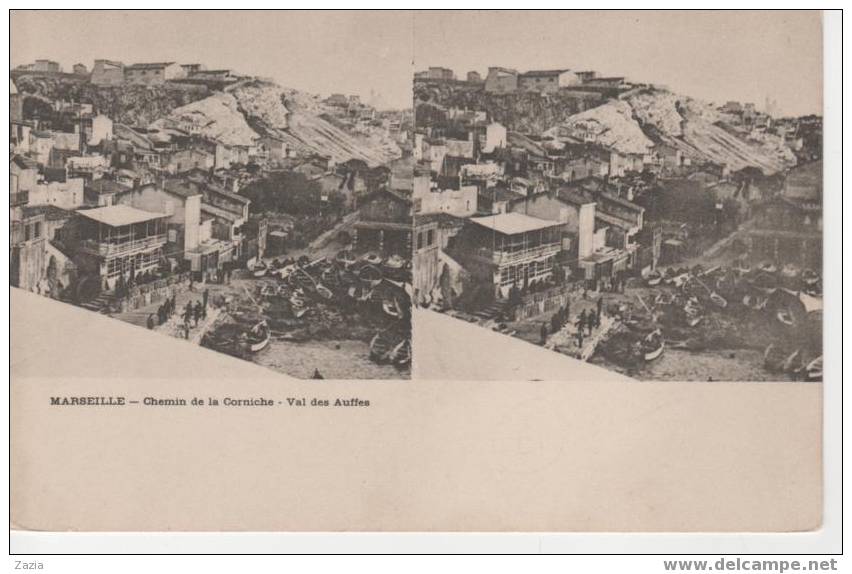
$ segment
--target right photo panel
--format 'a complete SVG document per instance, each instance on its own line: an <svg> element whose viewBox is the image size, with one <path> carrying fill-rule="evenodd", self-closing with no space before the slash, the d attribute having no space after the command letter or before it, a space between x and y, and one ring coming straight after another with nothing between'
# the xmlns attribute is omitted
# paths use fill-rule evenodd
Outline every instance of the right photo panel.
<svg viewBox="0 0 852 574"><path fill-rule="evenodd" d="M503 345L531 345L562 357L567 367L593 365L619 376L652 381L822 381L822 30L819 12L678 11L668 12L545 12L431 11L414 13L415 52L413 164L415 332L437 324L468 333L472 325L490 331L496 354ZM528 378L521 363L511 378ZM479 348L470 361L488 361Z"/></svg>

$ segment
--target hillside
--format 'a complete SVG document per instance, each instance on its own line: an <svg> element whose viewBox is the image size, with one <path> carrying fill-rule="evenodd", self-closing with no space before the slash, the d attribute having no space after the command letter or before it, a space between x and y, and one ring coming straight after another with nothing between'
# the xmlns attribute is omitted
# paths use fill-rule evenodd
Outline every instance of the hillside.
<svg viewBox="0 0 852 574"><path fill-rule="evenodd" d="M789 168L797 162L795 156L779 137L771 134L747 134L737 130L726 116L720 114L708 104L658 88L637 89L617 99L602 100L599 94L569 90L547 95L525 92L498 94L485 92L482 88L461 83L428 83L414 86L418 125L440 125L446 121L451 109L488 111L489 119L506 125L508 129L534 135L569 133L593 134L599 143L623 153L645 153L652 145L666 144L677 148L694 161L726 164L734 171L751 166L770 174Z"/></svg>
<svg viewBox="0 0 852 574"><path fill-rule="evenodd" d="M487 110L490 118L506 126L513 131L538 134L564 121L572 115L596 106L602 102L601 94L589 92L562 92L545 96L532 92L520 92L501 94L485 92L482 88L461 83L416 83L414 88L417 124L440 122L446 119L448 110L455 109Z"/></svg>
<svg viewBox="0 0 852 574"><path fill-rule="evenodd" d="M317 96L258 80L241 82L223 92L212 92L203 87L190 87L174 84L147 86L124 85L115 87L96 86L90 83L57 78L23 76L16 80L17 88L30 99L43 102L70 101L93 104L95 109L108 115L116 122L145 127L168 120L189 119L199 127L202 135L229 145L247 145L258 136L271 136L282 140L300 153L327 155L338 163L355 158L373 165L382 164L401 156L401 149L380 129L350 130L327 119L334 111L323 104Z"/></svg>

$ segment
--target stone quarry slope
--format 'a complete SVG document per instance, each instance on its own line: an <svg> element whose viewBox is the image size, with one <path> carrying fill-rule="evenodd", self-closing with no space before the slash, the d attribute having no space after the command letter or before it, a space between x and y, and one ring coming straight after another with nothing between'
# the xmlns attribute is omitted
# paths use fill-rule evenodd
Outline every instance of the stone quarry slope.
<svg viewBox="0 0 852 574"><path fill-rule="evenodd" d="M255 79L240 82L224 91L212 91L204 87L168 83L157 86L124 85L111 87L97 86L83 80L58 77L23 76L16 78L16 86L25 97L44 102L67 101L89 103L118 122L133 126L146 127L169 118L174 119L193 117L203 135L229 145L247 145L260 136L268 135L283 140L293 149L303 154L315 153L331 157L336 163L358 158L371 165L380 165L401 156L401 148L380 128L359 128L330 120L334 110L324 105L319 97L298 90L283 88L274 83Z"/></svg>
<svg viewBox="0 0 852 574"><path fill-rule="evenodd" d="M707 161L727 165L733 172L748 167L755 167L767 174L777 173L796 164L796 157L780 137L773 134L744 132L735 128L728 119L706 103L658 89L650 89L636 92L618 100L611 100L600 106L572 116L563 123L568 128L579 126L587 129L590 125L599 133L598 141L622 153L642 153L647 144L666 144L680 149L695 162Z"/></svg>

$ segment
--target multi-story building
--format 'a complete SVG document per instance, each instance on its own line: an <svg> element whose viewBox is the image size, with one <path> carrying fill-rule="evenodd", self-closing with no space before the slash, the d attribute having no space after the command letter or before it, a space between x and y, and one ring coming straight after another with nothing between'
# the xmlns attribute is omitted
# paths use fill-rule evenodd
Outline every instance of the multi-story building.
<svg viewBox="0 0 852 574"><path fill-rule="evenodd" d="M555 70L536 70L523 73L518 76L518 89L528 91L534 91L544 93L550 93L555 92L564 87L576 86L582 83L580 77L571 70L557 69Z"/></svg>
<svg viewBox="0 0 852 574"><path fill-rule="evenodd" d="M487 76L485 82L485 89L488 92L503 93L515 92L518 88L518 73L516 70L499 67L489 67Z"/></svg>
<svg viewBox="0 0 852 574"><path fill-rule="evenodd" d="M96 85L121 85L124 81L124 64L119 61L114 61L103 59L98 59L94 61L92 73L90 78L90 82Z"/></svg>
<svg viewBox="0 0 852 574"><path fill-rule="evenodd" d="M450 244L448 253L464 267L480 284L492 286L495 296L506 297L513 286L519 289L552 277L554 266L557 262L557 256L561 249L562 224L556 221L546 220L515 212L511 212L468 219L466 224Z"/></svg>
<svg viewBox="0 0 852 574"><path fill-rule="evenodd" d="M167 81L186 77L186 71L178 64L174 62L162 62L160 63L139 63L124 67L124 80L128 83L134 84L151 85L162 84Z"/></svg>
<svg viewBox="0 0 852 574"><path fill-rule="evenodd" d="M126 281L132 276L155 270L159 267L167 237L166 214L146 211L125 205L109 206L77 211L81 218L78 226L79 242L77 247L78 265L82 276L99 277L100 285L108 290L114 289L121 275Z"/></svg>

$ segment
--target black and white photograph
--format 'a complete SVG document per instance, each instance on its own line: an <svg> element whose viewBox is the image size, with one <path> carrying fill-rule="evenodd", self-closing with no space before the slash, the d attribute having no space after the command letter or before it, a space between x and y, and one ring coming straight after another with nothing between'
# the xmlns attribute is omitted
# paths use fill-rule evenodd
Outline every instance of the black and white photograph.
<svg viewBox="0 0 852 574"><path fill-rule="evenodd" d="M415 43L420 69L414 75L415 304L640 380L715 381L822 380L822 203L821 30L816 14L739 12L565 13L486 13L423 14ZM480 30L481 34L463 34L465 28Z"/></svg>
<svg viewBox="0 0 852 574"><path fill-rule="evenodd" d="M190 12L30 12L14 14L15 39L10 82L11 285L301 378L398 379L411 375L411 226L410 79L405 71L395 83L377 63L370 71L333 56L349 35L376 28L371 44L361 50L385 49L387 31L408 32L399 16L296 14L302 32L284 39L256 31L286 25L283 15L248 14L235 29L227 13L206 13L196 32L205 49L183 47L184 33L149 43L147 31L198 22ZM224 43L203 31L225 28L233 41ZM324 46L319 30L338 35L339 46Z"/></svg>

